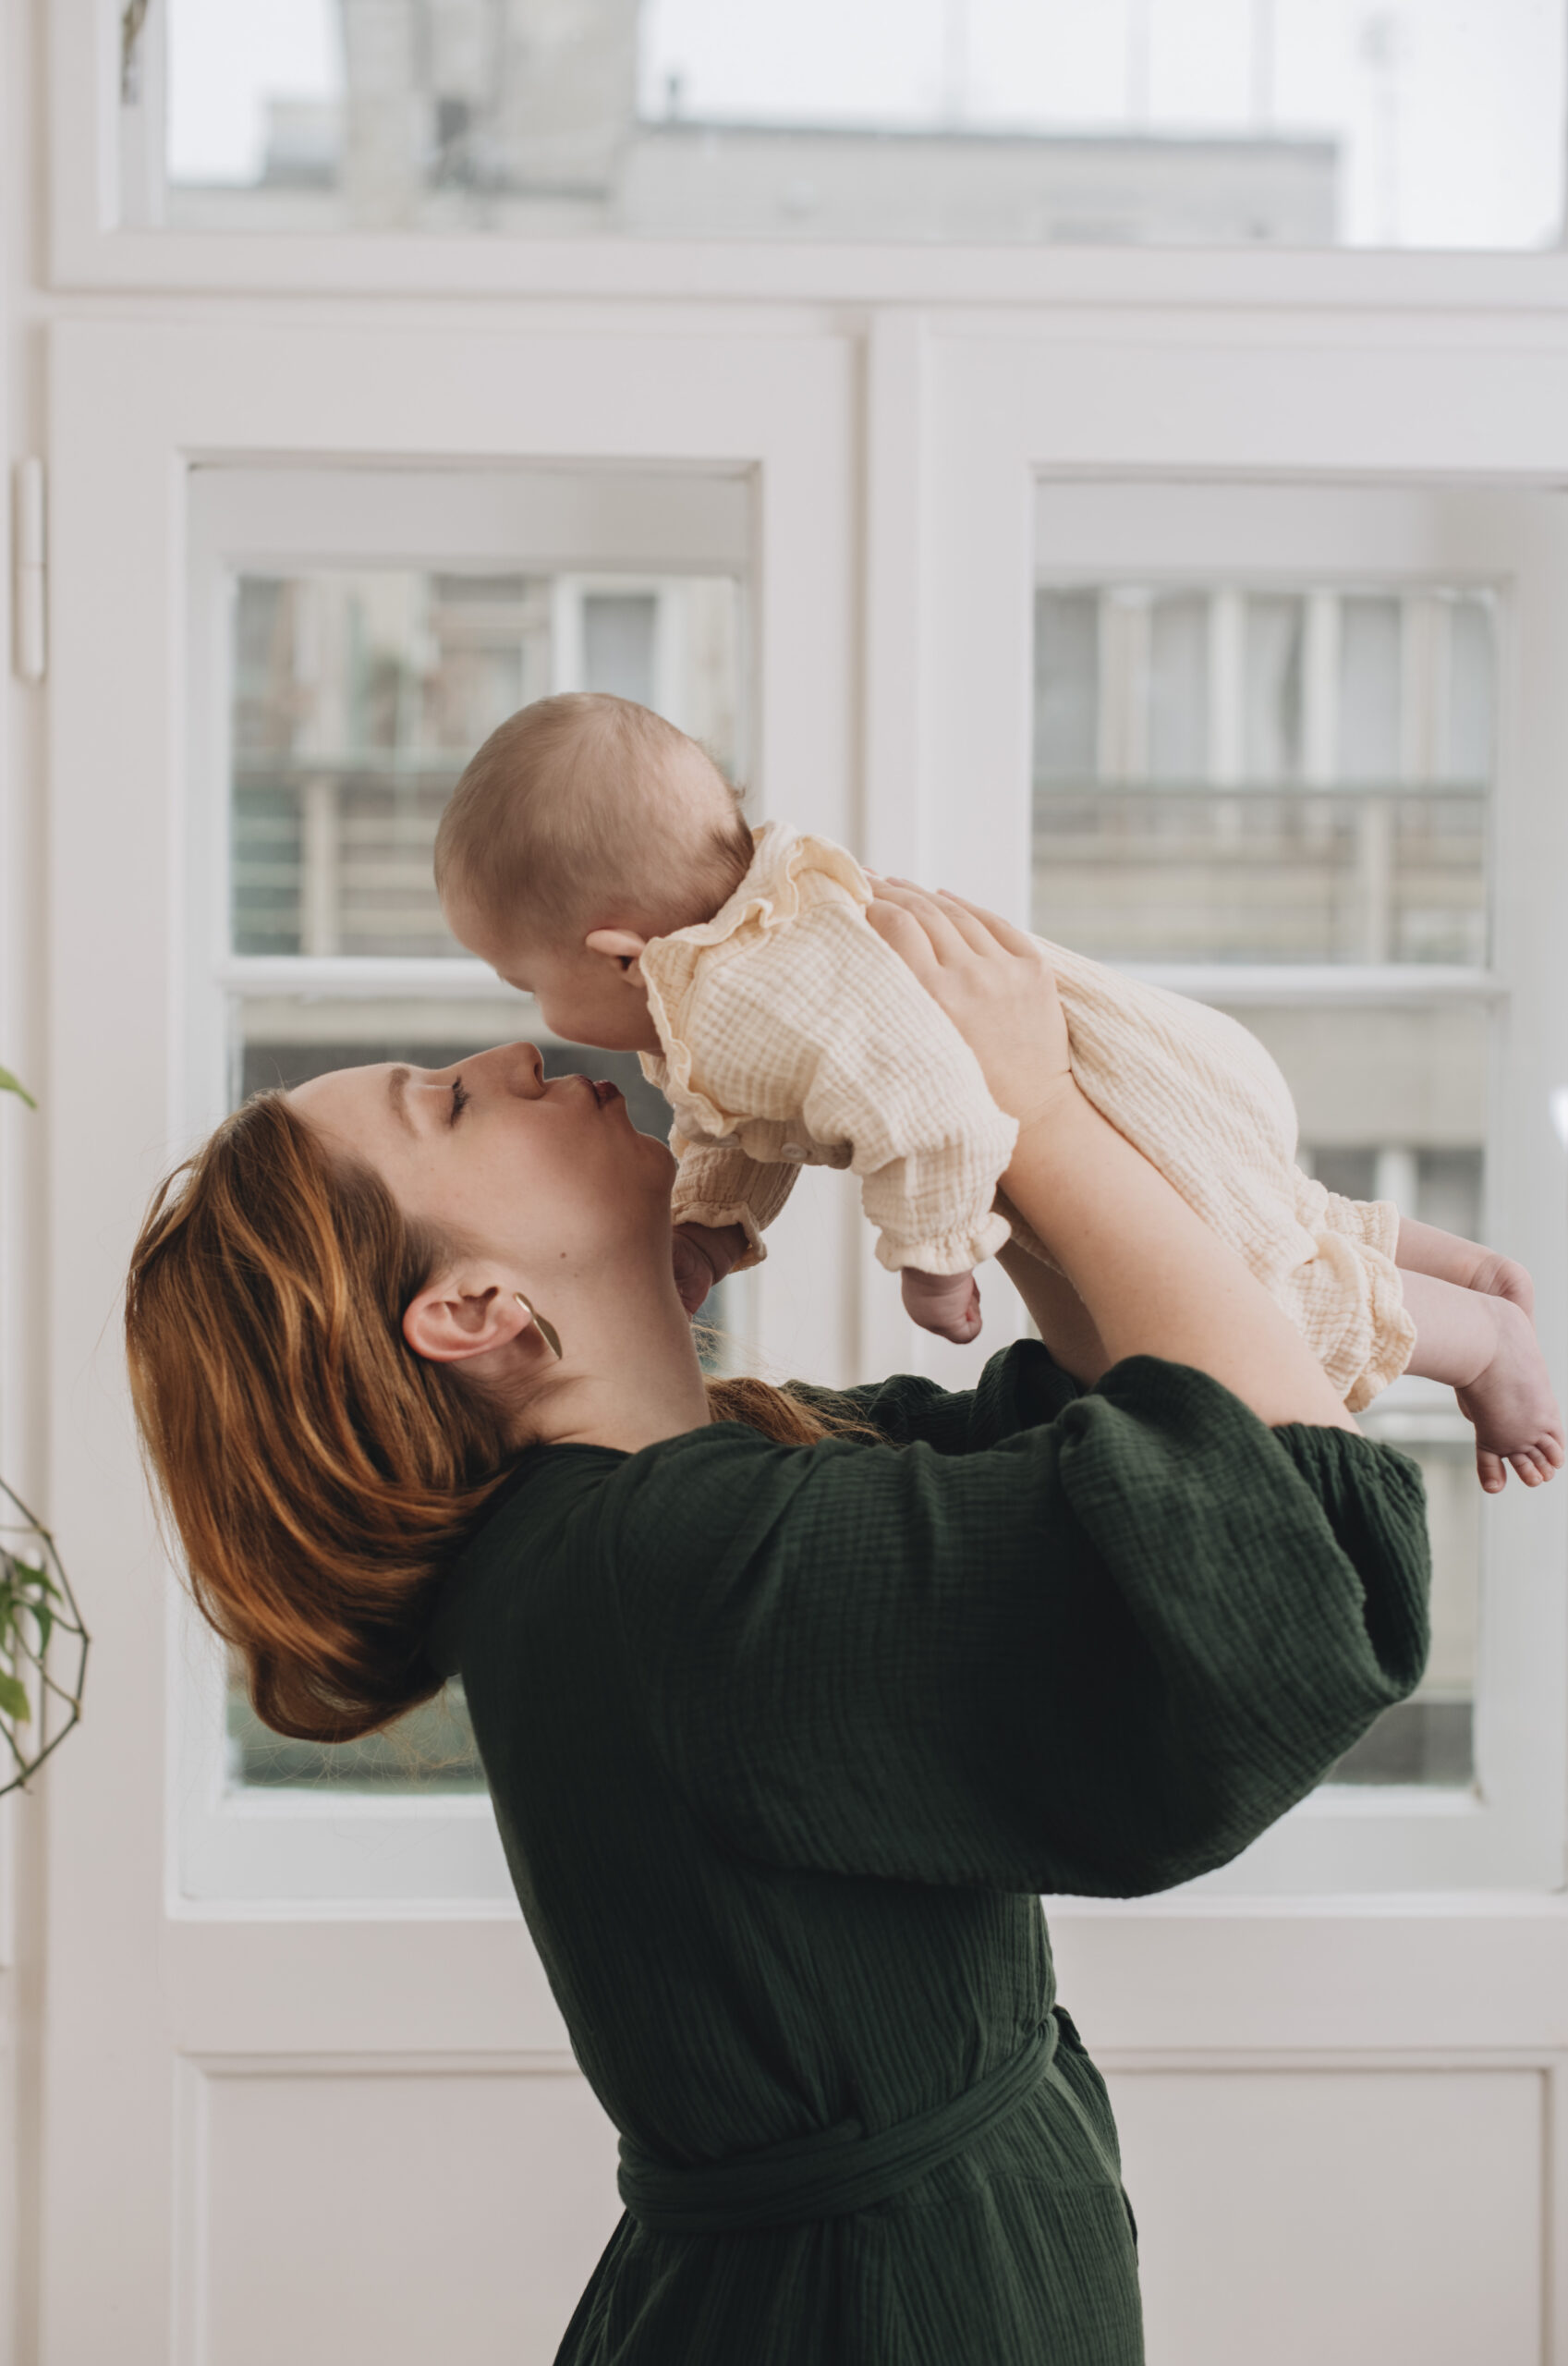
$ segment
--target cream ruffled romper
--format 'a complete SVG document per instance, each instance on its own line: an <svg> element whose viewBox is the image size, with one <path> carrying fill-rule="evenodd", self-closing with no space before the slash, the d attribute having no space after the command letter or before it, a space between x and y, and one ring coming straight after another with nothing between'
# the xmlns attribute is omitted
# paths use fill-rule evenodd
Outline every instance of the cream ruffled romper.
<svg viewBox="0 0 1568 2366"><path fill-rule="evenodd" d="M992 1102L976 1058L945 1015L864 918L872 890L856 860L837 845L771 823L755 835L755 859L737 890L712 920L650 942L641 963L662 1055L642 1055L643 1069L674 1105L675 1221L745 1227L743 1268L762 1259L761 1233L782 1209L801 1164L853 1168L884 1267L956 1274L990 1258L1010 1238L1047 1264L1053 1262L1015 1213L997 1211L997 1185L1011 1158L1017 1125ZM1392 1256L1400 1220L1393 1202L1355 1202L1328 1190L1295 1166L1296 1114L1282 1075L1262 1045L1232 1018L1039 939L1056 974L1078 1086L1246 1262L1293 1320L1351 1410L1359 1410L1405 1368L1416 1337Z"/></svg>

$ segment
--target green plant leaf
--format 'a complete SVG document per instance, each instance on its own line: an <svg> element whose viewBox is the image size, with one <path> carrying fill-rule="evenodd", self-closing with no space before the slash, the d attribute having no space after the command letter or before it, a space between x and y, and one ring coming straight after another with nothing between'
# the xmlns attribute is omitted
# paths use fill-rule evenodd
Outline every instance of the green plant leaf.
<svg viewBox="0 0 1568 2366"><path fill-rule="evenodd" d="M21 1593L40 1593L60 1599L60 1592L44 1567L23 1559L14 1554L0 1554L0 1557L8 1567L12 1580Z"/></svg>
<svg viewBox="0 0 1568 2366"><path fill-rule="evenodd" d="M30 1722L30 1705L26 1689L17 1677L0 1672L0 1714L8 1717L15 1723Z"/></svg>
<svg viewBox="0 0 1568 2366"><path fill-rule="evenodd" d="M36 1109L37 1104L34 1099L15 1075L5 1067L0 1067L0 1092L8 1092L17 1095L30 1108Z"/></svg>

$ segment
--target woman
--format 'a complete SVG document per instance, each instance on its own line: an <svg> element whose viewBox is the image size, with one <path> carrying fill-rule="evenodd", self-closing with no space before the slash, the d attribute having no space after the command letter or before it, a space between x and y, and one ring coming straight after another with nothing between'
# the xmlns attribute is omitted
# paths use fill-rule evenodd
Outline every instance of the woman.
<svg viewBox="0 0 1568 2366"><path fill-rule="evenodd" d="M1070 1278L1020 1269L1057 1360L1031 1343L992 1359L972 1396L899 1379L837 1399L703 1380L670 1271L668 1153L633 1130L613 1089L544 1077L531 1046L491 1052L452 1071L353 1069L248 1104L153 1210L132 1271L128 1324L138 1412L204 1610L247 1657L260 1714L283 1732L335 1739L371 1729L461 1673L518 1895L586 2073L621 2131L624 2215L563 2342L569 2365L1128 2366L1142 2356L1134 2241L1105 2092L1054 1992L1039 1891L1139 1894L1227 1860L1305 1791L1419 1672L1426 1646L1424 1508L1412 1465L1361 1438L1294 1331L1241 1263L1076 1092L1048 976L1031 939L968 907L890 885L872 917L955 1020L1021 1132L1006 1190Z"/></svg>

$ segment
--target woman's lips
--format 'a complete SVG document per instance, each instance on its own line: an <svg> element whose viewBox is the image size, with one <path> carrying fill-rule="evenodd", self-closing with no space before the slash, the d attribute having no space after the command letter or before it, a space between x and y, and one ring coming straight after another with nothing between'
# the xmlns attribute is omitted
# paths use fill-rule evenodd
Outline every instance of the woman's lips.
<svg viewBox="0 0 1568 2366"><path fill-rule="evenodd" d="M618 1087L612 1081L605 1079L591 1080L591 1088L601 1106L621 1100L623 1096Z"/></svg>

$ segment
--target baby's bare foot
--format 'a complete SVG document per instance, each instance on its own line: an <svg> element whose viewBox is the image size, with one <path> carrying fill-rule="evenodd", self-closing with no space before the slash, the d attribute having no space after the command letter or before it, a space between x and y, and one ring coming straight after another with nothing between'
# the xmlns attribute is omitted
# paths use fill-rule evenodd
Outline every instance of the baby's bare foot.
<svg viewBox="0 0 1568 2366"><path fill-rule="evenodd" d="M1489 1299L1498 1343L1489 1361L1467 1386L1455 1390L1459 1406L1476 1431L1477 1473L1484 1490L1498 1493L1505 1484L1508 1466L1525 1485L1537 1486L1550 1479L1565 1459L1564 1428L1531 1318L1513 1294Z"/></svg>

